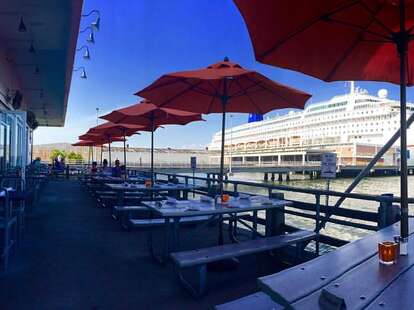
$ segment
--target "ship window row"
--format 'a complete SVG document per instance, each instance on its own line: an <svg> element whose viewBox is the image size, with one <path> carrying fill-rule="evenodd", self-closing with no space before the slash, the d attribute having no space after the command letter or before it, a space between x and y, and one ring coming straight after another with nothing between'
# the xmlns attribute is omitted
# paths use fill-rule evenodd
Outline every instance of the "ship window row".
<svg viewBox="0 0 414 310"><path fill-rule="evenodd" d="M332 103L330 104L318 106L309 108L308 112L309 111L312 112L312 111L316 111L321 110L332 108L343 106L347 104L347 101L343 101L343 102Z"/></svg>
<svg viewBox="0 0 414 310"><path fill-rule="evenodd" d="M368 123L365 122L361 123L349 123L344 125L332 126L318 127L314 127L313 130L319 130L326 131L338 129L342 128L342 129L358 127L367 127L380 126L380 122L375 122ZM263 130L259 133L271 135L270 134L286 133L286 130L279 130L275 129L277 130ZM241 135L232 135L233 140L235 138L253 137L257 136L258 132L250 132L249 134ZM296 128L292 130L287 131L289 132L301 132L305 130L305 131L308 129L301 127L303 128ZM398 125L398 121L394 120L393 122L389 121L385 124L391 125L392 122L394 125ZM228 132L226 136L231 135L231 132ZM220 140L220 137L216 137L218 138L214 140Z"/></svg>
<svg viewBox="0 0 414 310"><path fill-rule="evenodd" d="M357 99L356 98L355 103L368 102L380 102L380 100L375 99L371 99L371 98L369 99Z"/></svg>

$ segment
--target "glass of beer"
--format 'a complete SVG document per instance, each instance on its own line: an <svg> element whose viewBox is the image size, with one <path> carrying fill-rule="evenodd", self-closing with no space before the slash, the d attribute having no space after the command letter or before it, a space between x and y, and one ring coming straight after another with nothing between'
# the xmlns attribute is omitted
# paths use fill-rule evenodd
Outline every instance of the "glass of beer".
<svg viewBox="0 0 414 310"><path fill-rule="evenodd" d="M221 199L222 203L225 203L229 201L230 197L228 194L222 194Z"/></svg>
<svg viewBox="0 0 414 310"><path fill-rule="evenodd" d="M390 265L396 262L397 258L398 247L398 243L391 241L384 241L378 243L378 251L379 259L380 263L386 265Z"/></svg>

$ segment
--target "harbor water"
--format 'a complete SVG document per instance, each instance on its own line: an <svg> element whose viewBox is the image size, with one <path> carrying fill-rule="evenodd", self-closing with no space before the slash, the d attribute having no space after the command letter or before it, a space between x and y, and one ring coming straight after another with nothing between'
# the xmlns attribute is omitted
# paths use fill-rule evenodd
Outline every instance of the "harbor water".
<svg viewBox="0 0 414 310"><path fill-rule="evenodd" d="M263 173L235 173L228 178L234 180L289 186L301 188L326 189L327 183L325 179L316 179L310 180L308 176L297 174L291 175L290 181L285 181L265 182L263 179ZM363 179L353 191L355 193L374 195L379 195L389 193L399 196L400 189L399 176L388 176L386 177L368 177ZM330 223L325 226L320 233L344 240L351 241L358 239L372 232L367 230ZM346 199L341 206L345 208L377 212L379 206L378 202L353 199ZM299 228L311 230L315 230L315 221L311 219L303 218L286 214L286 223ZM354 179L352 178L337 178L330 181L330 190L344 192ZM311 203L315 203L315 196L313 195L286 191L282 191L287 199L292 199ZM249 186L238 185L238 191L267 195L266 189ZM414 176L409 176L409 198L414 194ZM372 225L376 224L372 222L367 222L338 217L334 217L340 219ZM328 201L330 206L334 205L338 198L334 197L328 197ZM326 204L326 197L321 195L321 204ZM195 174L200 177L206 177L206 174ZM229 190L233 189L232 185L228 185ZM264 213L258 215L264 217ZM265 227L259 227L262 231ZM414 213L411 209L410 214Z"/></svg>
<svg viewBox="0 0 414 310"><path fill-rule="evenodd" d="M353 191L353 193L376 195L380 195L386 193L391 193L399 197L400 188L399 176L390 176L388 177L368 177L362 180ZM320 233L350 241L360 238L371 232L362 229L344 226L331 223L327 223L326 227ZM308 176L298 175L293 175L290 181L274 182L270 181L266 184L284 185L303 188L326 189L327 183L325 179L316 179L310 180ZM378 202L367 201L352 199L346 199L341 206L346 208L377 212L379 206ZM286 220L287 224L291 224L300 228L315 229L315 221L311 219L301 218L294 216L287 215ZM263 183L263 173L235 173L229 178L232 180L239 180L257 182ZM334 191L344 192L354 179L352 178L338 178L330 181L330 189ZM285 198L314 203L316 198L313 195L284 191ZM240 186L239 190L253 192L260 194L267 194L266 190L257 188ZM409 198L414 192L414 176L409 176ZM329 205L334 205L337 199L334 197L329 197ZM321 196L321 204L326 204L326 197ZM374 223L366 223L371 225Z"/></svg>

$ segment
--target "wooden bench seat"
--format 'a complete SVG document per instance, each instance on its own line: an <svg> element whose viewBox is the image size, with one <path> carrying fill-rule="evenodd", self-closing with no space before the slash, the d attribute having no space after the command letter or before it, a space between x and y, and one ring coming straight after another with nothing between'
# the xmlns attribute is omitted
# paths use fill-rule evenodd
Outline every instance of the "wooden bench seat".
<svg viewBox="0 0 414 310"><path fill-rule="evenodd" d="M138 228L143 228L148 227L159 226L164 225L165 221L164 219L160 218L157 218L153 219L130 219L129 222L131 227ZM180 218L180 223L185 224L185 223L189 224L202 222L207 221L212 217L208 216L193 216L191 217L186 217Z"/></svg>
<svg viewBox="0 0 414 310"><path fill-rule="evenodd" d="M266 294L262 292L258 292L227 303L215 306L215 309L220 310L230 310L251 309L274 310L281 310L285 308L276 303Z"/></svg>
<svg viewBox="0 0 414 310"><path fill-rule="evenodd" d="M292 233L251 240L239 243L226 244L202 249L179 252L172 253L171 255L177 273L181 282L194 296L198 297L204 293L206 282L206 264L226 259L269 251L284 247L290 245L296 244L298 259L303 250L304 242L317 238L316 233L303 230L299 230ZM199 276L198 287L194 288L189 282L185 280L181 272L182 268L188 268L190 267L197 267Z"/></svg>

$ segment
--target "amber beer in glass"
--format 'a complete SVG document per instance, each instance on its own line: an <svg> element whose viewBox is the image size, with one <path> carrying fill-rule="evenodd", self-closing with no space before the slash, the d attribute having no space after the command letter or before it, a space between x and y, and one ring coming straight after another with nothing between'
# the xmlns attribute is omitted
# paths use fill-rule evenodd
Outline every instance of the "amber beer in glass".
<svg viewBox="0 0 414 310"><path fill-rule="evenodd" d="M225 203L226 203L230 200L230 196L227 194L222 194L221 199L222 202Z"/></svg>
<svg viewBox="0 0 414 310"><path fill-rule="evenodd" d="M378 244L378 248L379 260L381 264L389 265L395 263L397 259L398 245L398 243L391 241L384 241L379 243Z"/></svg>

